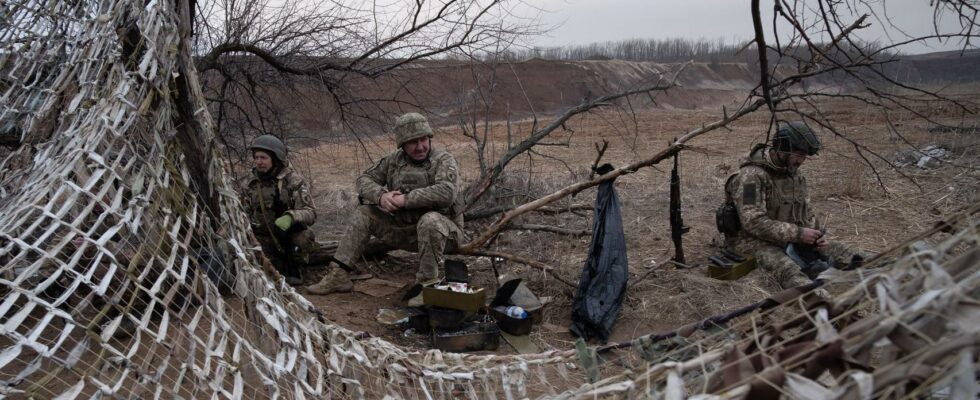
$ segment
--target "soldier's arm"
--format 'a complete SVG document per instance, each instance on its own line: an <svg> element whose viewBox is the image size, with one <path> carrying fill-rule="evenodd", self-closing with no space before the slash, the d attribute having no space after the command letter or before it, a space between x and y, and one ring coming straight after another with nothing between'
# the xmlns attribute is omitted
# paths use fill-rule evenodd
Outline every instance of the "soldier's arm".
<svg viewBox="0 0 980 400"><path fill-rule="evenodd" d="M293 218L295 222L304 224L307 226L313 225L316 219L316 212L313 200L309 190L309 185L306 183L304 178L295 173L290 176L291 182L289 182L291 194L290 197L294 203L291 209L287 211Z"/></svg>
<svg viewBox="0 0 980 400"><path fill-rule="evenodd" d="M817 219L811 207L812 203L810 198L807 183L805 178L801 177L802 185L802 189L804 193L805 214L803 217L805 222L804 226L808 228L820 230L824 229L822 222Z"/></svg>
<svg viewBox="0 0 980 400"><path fill-rule="evenodd" d="M457 194L458 188L458 167L454 158L446 152L446 155L438 160L433 160L438 162L436 171L434 184L423 188L413 190L406 195L405 209L431 209L436 210L450 207L453 203Z"/></svg>
<svg viewBox="0 0 980 400"><path fill-rule="evenodd" d="M390 157L384 157L373 166L360 175L356 180L356 186L359 196L366 202L373 204L379 205L381 195L386 191L385 187L387 180L387 172L388 168L387 164Z"/></svg>
<svg viewBox="0 0 980 400"><path fill-rule="evenodd" d="M767 179L762 171L753 169L742 170L737 180L733 195L743 229L749 234L764 240L779 243L797 242L800 237L802 228L794 224L780 221L769 218L766 212L768 199L766 198L765 183Z"/></svg>

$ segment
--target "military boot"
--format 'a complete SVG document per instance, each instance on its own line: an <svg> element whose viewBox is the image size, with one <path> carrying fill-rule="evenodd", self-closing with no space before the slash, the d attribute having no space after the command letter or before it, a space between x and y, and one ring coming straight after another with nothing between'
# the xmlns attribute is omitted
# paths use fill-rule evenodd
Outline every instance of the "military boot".
<svg viewBox="0 0 980 400"><path fill-rule="evenodd" d="M324 295L337 292L350 292L353 288L353 282L348 274L339 268L333 268L317 283L307 287L307 293L317 295Z"/></svg>

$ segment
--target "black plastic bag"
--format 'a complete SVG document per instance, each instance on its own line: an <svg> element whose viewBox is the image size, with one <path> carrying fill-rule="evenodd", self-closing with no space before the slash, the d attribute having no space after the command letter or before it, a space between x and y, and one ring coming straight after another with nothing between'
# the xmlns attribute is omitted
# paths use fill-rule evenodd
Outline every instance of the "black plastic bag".
<svg viewBox="0 0 980 400"><path fill-rule="evenodd" d="M603 342L607 341L616 320L624 298L628 279L628 261L619 200L611 180L599 185L594 211L594 222L592 240L572 306L572 325L570 329L572 333L587 340L597 338ZM607 164L597 169L599 174L607 173L613 169Z"/></svg>

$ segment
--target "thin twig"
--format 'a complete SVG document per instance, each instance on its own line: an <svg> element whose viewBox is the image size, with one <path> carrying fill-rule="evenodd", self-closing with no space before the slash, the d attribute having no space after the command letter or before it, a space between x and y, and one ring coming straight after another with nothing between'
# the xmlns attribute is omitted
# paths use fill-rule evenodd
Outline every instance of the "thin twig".
<svg viewBox="0 0 980 400"><path fill-rule="evenodd" d="M508 253L489 250L469 250L459 249L454 254L477 256L495 257L499 257L523 264L539 269L551 275L556 280L572 288L576 288L576 285L566 280L556 273L555 268L544 263Z"/></svg>
<svg viewBox="0 0 980 400"><path fill-rule="evenodd" d="M603 138L601 148L598 142L594 143L595 147L597 151L597 156L590 169L589 180L594 179L599 163L604 154L608 147L609 141Z"/></svg>
<svg viewBox="0 0 980 400"><path fill-rule="evenodd" d="M512 224L505 227L505 230L526 230L541 231L559 234L575 236L589 236L592 232L589 230L580 230L564 228L554 226L534 224Z"/></svg>

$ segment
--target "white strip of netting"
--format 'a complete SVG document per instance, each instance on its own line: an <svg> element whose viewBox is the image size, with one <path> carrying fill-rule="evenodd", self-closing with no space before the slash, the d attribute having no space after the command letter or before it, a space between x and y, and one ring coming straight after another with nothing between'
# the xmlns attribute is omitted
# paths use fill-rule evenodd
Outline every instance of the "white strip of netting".
<svg viewBox="0 0 980 400"><path fill-rule="evenodd" d="M646 354L650 364L545 398L560 399L607 397L674 399L693 397L704 399L806 398L811 399L928 398L976 398L980 393L980 384L976 380L980 340L980 221L976 216L979 205L956 218L957 231L933 246L921 241L913 242L896 257L874 268L848 271L830 270L820 276L827 280L828 294L782 297L772 296L780 304L717 327L714 331L675 340L674 344L639 338L632 343L635 351Z"/></svg>
<svg viewBox="0 0 980 400"><path fill-rule="evenodd" d="M523 358L408 352L386 341L361 336L334 324L292 289L268 276L257 259L255 242L210 133L213 128L192 64L189 42L180 38L183 26L175 2L114 0L79 2L21 0L5 2L0 11L1 137L23 144L3 154L0 187L0 394L39 398L100 396L184 398L222 397L226 398L331 396L360 398L395 397L526 397L531 378L555 370L574 387L585 379L565 357L546 354Z"/></svg>

